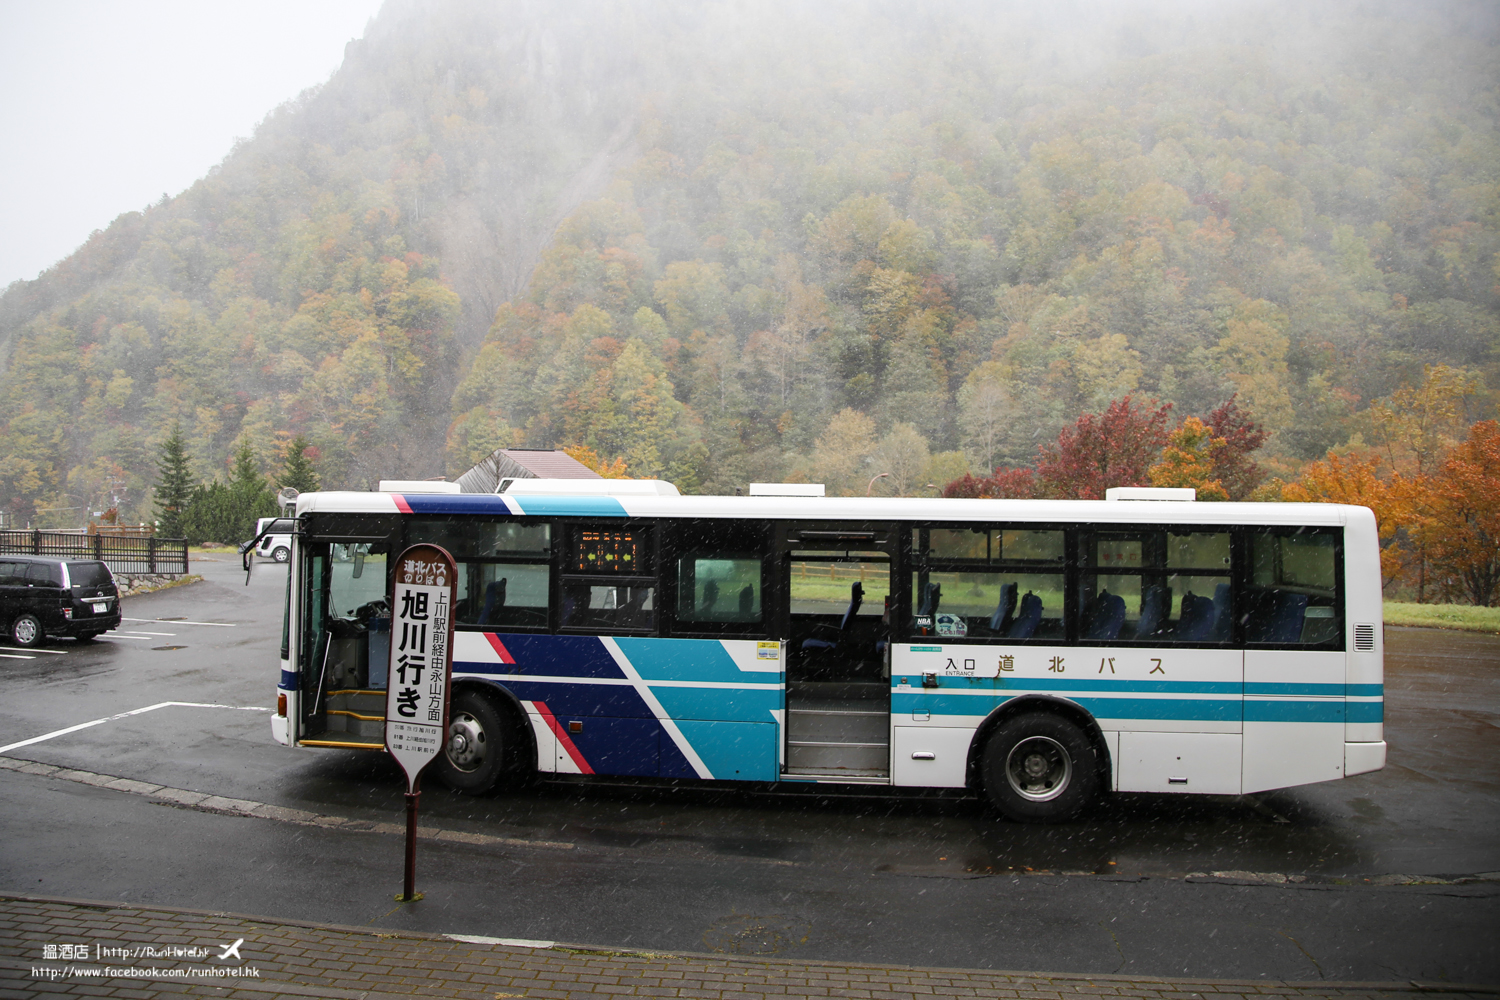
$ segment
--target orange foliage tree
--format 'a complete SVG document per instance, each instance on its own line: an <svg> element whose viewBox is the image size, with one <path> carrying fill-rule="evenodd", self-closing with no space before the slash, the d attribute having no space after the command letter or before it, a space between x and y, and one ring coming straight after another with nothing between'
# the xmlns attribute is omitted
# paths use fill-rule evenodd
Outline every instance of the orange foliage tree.
<svg viewBox="0 0 1500 1000"><path fill-rule="evenodd" d="M604 479L623 479L629 477L627 465L623 458L617 458L612 461L604 459L592 448L585 445L578 444L564 447L560 449L566 454L597 473Z"/></svg>
<svg viewBox="0 0 1500 1000"><path fill-rule="evenodd" d="M1476 606L1490 606L1500 594L1500 424L1490 419L1471 426L1468 438L1454 449L1433 475L1421 477L1406 489L1407 502L1416 515L1413 534L1427 554L1436 586L1445 598L1465 597Z"/></svg>
<svg viewBox="0 0 1500 1000"><path fill-rule="evenodd" d="M1225 438L1214 436L1210 428L1199 419L1191 416L1186 418L1170 436L1159 461L1148 470L1151 484L1157 487L1191 487L1197 491L1197 499L1205 501L1224 501L1231 498L1223 483L1215 475L1217 454L1227 449Z"/></svg>
<svg viewBox="0 0 1500 1000"><path fill-rule="evenodd" d="M1407 567L1407 554L1397 543L1398 533L1412 525L1413 515L1407 483L1397 475L1388 482L1377 477L1380 458L1361 459L1330 454L1322 461L1310 463L1304 470L1301 480L1282 487L1282 499L1289 502L1323 502L1367 506L1376 514L1380 541L1383 584L1388 585L1404 573Z"/></svg>

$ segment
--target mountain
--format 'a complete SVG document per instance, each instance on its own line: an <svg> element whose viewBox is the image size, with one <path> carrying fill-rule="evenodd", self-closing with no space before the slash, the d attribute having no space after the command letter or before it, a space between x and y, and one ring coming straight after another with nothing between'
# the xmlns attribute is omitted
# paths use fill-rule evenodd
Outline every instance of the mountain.
<svg viewBox="0 0 1500 1000"><path fill-rule="evenodd" d="M1496 13L1485 3L1014 5L950 3L425 3L390 0L327 84L278 109L211 174L177 197L118 219L54 269L0 296L0 499L23 520L61 496L123 495L126 517L147 517L156 446L179 423L201 476L222 475L235 440L246 435L268 472L293 433L309 435L328 486L457 473L493 447L583 445L691 489L731 492L748 480L808 476L853 490L876 454L886 466L936 454L947 471L1027 461L1073 417L1132 392L1201 415L1232 395L1271 431L1270 460L1289 470L1360 433L1363 409L1436 363L1472 368L1500 389L1500 200Z"/></svg>

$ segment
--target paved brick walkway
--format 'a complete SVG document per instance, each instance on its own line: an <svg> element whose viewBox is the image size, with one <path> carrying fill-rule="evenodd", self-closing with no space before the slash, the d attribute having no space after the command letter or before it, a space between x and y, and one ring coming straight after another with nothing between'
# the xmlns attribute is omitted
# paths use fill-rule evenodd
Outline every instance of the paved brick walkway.
<svg viewBox="0 0 1500 1000"><path fill-rule="evenodd" d="M527 947L514 942L413 933L395 933L212 913L0 894L0 997L88 996L109 997L211 996L242 1000L290 997L344 998L447 997L469 1000L627 996L737 1000L797 997L899 998L998 997L1037 1000L1094 997L1194 1000L1198 998L1345 998L1410 997L1422 993L1493 998L1500 988L1408 983L1293 983L1160 979L919 968L689 954L607 951L578 946ZM217 956L236 941L238 951L221 960Z"/></svg>

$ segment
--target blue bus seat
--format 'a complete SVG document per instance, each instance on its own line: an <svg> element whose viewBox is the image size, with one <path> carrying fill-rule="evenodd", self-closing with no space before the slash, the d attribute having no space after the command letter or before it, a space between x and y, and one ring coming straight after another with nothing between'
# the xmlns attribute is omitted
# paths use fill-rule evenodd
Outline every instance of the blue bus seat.
<svg viewBox="0 0 1500 1000"><path fill-rule="evenodd" d="M507 577L486 584L482 608L478 618L477 624L491 624L497 612L505 606L507 585Z"/></svg>
<svg viewBox="0 0 1500 1000"><path fill-rule="evenodd" d="M1006 638L1023 639L1031 638L1039 625L1043 609L1043 604L1040 597L1029 591L1021 598L1018 616L1007 632Z"/></svg>
<svg viewBox="0 0 1500 1000"><path fill-rule="evenodd" d="M1088 621L1085 626L1083 638L1090 640L1112 640L1118 637L1124 622L1126 609L1124 599L1107 591L1101 591L1094 603Z"/></svg>
<svg viewBox="0 0 1500 1000"><path fill-rule="evenodd" d="M1018 585L1014 583L1007 583L1002 585L996 609L989 621L989 631L999 634L1008 629L1014 618L1018 595Z"/></svg>
<svg viewBox="0 0 1500 1000"><path fill-rule="evenodd" d="M1156 633L1164 618L1170 618L1171 594L1163 585L1148 585L1142 594L1139 618L1136 625L1135 638L1140 639L1146 638Z"/></svg>

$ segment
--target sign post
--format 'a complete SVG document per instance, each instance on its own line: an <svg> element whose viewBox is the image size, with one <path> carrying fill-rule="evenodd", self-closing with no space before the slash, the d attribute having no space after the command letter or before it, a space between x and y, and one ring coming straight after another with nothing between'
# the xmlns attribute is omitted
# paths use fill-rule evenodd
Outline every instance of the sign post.
<svg viewBox="0 0 1500 1000"><path fill-rule="evenodd" d="M390 605L392 614L386 713L386 746L406 774L408 786L406 794L407 831L403 893L395 898L402 903L423 898L415 890L415 863L420 774L444 749L448 724L448 692L451 680L452 616L456 590L456 568L452 556L440 546L421 544L408 547L396 561Z"/></svg>

